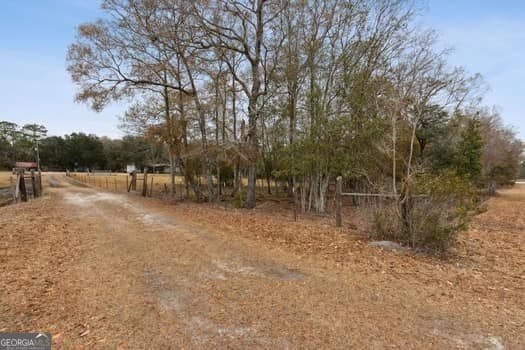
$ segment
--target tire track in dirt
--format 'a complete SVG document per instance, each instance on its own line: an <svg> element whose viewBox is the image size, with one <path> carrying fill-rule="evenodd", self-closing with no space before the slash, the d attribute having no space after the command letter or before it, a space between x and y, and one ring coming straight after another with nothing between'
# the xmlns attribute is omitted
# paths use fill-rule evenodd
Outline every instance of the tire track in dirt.
<svg viewBox="0 0 525 350"><path fill-rule="evenodd" d="M62 193L63 199L71 211L72 215L87 219L96 219L98 227L104 227L108 234L116 241L112 245L115 249L124 251L131 259L127 263L128 267L136 269L135 273L141 274L142 287L135 292L139 295L147 296L157 307L161 313L172 313L196 345L205 347L223 340L249 345L269 346L272 342L263 335L258 333L256 327L240 325L223 319L218 322L207 315L206 309L217 298L210 291L210 285L246 279L275 279L285 281L303 281L307 276L269 259L251 254L248 259L235 243L225 242L206 229L179 223L172 217L157 213L134 201L125 195L103 192L97 192L91 189L80 189L65 185L61 185L54 188L67 188L67 192ZM168 253L156 238L167 239L178 246ZM167 261L159 261L159 257L164 255Z"/></svg>
<svg viewBox="0 0 525 350"><path fill-rule="evenodd" d="M245 240L231 240L202 227L180 222L173 216L149 206L148 201L120 194L68 187L63 199L81 210L76 213L96 219L98 225L108 228L114 241L112 255L119 256L123 254L127 256L126 268L140 281L134 291L135 296L153 304L162 321L178 325L176 329L187 336L192 347L207 348L211 346L234 347L286 348L301 344L318 347L328 344L334 348L344 348L352 344L366 344L373 348L383 348L391 343L383 337L385 330L402 320L407 325L393 334L402 345L410 347L411 342L399 340L415 338L410 328L418 329L417 340L440 348L444 346L462 348L499 349L503 342L498 335L485 336L482 330L437 305L423 304L418 295L422 290L409 290L399 294L389 294L390 288L407 288L404 284L389 278L390 286L385 286L380 275L370 279L366 276L355 276L351 282L323 271L289 268L290 262L275 262L276 252L269 253ZM364 313L367 323L360 325L353 324L352 313L360 319ZM349 330L358 335L353 338L346 338Z"/></svg>
<svg viewBox="0 0 525 350"><path fill-rule="evenodd" d="M160 348L206 349L213 348L317 349L322 348L340 349L357 348L377 349L392 348L415 349L520 349L524 343L523 332L525 313L522 297L515 295L521 286L514 278L519 270L514 271L511 282L499 278L488 259L481 260L481 255L496 259L498 270L516 262L507 256L489 257L477 224L465 244L470 253L457 259L457 264L381 250L352 243L345 259L331 259L313 253L303 254L274 242L265 243L257 231L250 239L230 212L165 204L131 195L99 191L59 175L47 175L53 184L49 196L24 206L39 208L34 222L54 228L64 226L67 230L41 231L41 238L51 237L51 244L57 244L56 233L71 238L75 256L67 256L68 247L60 247L69 264L52 275L54 290L61 299L52 298L53 312L46 312L46 304L37 304L39 290L11 291L9 304L0 304L5 312L20 309L14 301L14 294L31 295L34 316L23 318L25 327L46 330L46 323L58 334L54 342L57 348L131 349ZM24 239L18 232L30 228L31 215L14 208L0 208L0 232ZM518 202L509 209L498 199L496 208L518 215L525 202ZM283 222L271 237L303 227ZM519 221L503 247L507 251L519 236ZM33 274L40 262L27 261L26 270ZM247 222L263 227L264 219L252 216ZM477 221L494 222L490 211ZM6 246L10 254L17 254L16 247ZM15 218L24 218L20 225ZM8 325L5 318L0 324Z"/></svg>

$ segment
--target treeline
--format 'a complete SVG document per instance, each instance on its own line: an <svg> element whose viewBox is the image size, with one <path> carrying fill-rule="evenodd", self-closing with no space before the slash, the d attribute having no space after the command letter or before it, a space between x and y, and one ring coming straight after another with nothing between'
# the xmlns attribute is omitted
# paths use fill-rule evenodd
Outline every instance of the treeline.
<svg viewBox="0 0 525 350"><path fill-rule="evenodd" d="M167 161L163 148L142 137L136 136L126 136L121 139L113 139L80 133L73 133L63 136L47 136L47 130L45 126L33 124L25 125L21 127L14 123L5 121L0 121L0 169L12 169L17 161L32 161L37 162L40 158L40 165L43 170L73 170L102 169L116 171L125 171L127 164L135 164L139 169L144 166Z"/></svg>
<svg viewBox="0 0 525 350"><path fill-rule="evenodd" d="M207 179L204 193L194 193L211 201L221 199L220 187L214 188L213 171L220 175L223 168L233 169L234 195L239 188L243 172L248 178L244 206L251 209L256 205L255 186L257 178L279 178L288 182L290 193L303 211L325 212L329 185L338 176L344 177L346 187L354 191L392 194L395 199L390 212L383 210L376 214L377 232L393 232L402 241L415 245L425 245L426 230L433 225L443 231L430 230L444 242L463 225L475 201L473 194L484 188L490 192L499 184L507 183L517 176L522 147L514 132L503 125L499 116L481 104L482 81L478 75L470 76L461 67L451 67L447 61L447 50L438 49L436 33L417 25L418 1L404 0L354 1L342 0L303 0L299 1L229 0L195 1L165 0L104 0L101 5L107 16L94 22L80 25L77 35L68 52L68 70L79 89L76 98L99 111L112 101L132 100L133 104L123 118L124 127L136 134L167 146L170 163L183 169L186 181L191 182L200 174Z"/></svg>
<svg viewBox="0 0 525 350"><path fill-rule="evenodd" d="M0 121L0 169L10 169L14 166L16 161L33 161L37 162L38 141L45 137L47 134L47 130L44 126L36 124L27 124L20 126L15 123L7 121Z"/></svg>
<svg viewBox="0 0 525 350"><path fill-rule="evenodd" d="M127 164L133 164L139 169L147 165L164 161L162 149L157 149L142 137L130 136L126 136L121 139L113 139L80 133L73 133L62 137L53 136L42 140L40 148L41 161L44 169L97 170L103 169L118 172L125 172Z"/></svg>

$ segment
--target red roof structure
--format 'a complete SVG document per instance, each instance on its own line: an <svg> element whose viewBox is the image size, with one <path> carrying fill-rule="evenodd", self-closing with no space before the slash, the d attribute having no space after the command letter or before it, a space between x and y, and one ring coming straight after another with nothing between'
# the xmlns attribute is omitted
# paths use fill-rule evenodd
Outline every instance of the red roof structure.
<svg viewBox="0 0 525 350"><path fill-rule="evenodd" d="M16 168L23 168L25 169L38 168L38 166L37 162L16 162L15 165Z"/></svg>

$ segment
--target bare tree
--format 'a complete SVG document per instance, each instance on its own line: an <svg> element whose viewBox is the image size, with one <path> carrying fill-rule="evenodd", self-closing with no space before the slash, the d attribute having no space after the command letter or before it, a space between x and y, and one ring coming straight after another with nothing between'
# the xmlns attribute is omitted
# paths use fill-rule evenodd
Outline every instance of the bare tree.
<svg viewBox="0 0 525 350"><path fill-rule="evenodd" d="M230 55L224 55L225 60L234 79L239 84L247 99L248 130L247 135L248 185L245 207L252 208L256 206L255 198L258 152L258 144L257 125L261 110L261 96L267 92L264 82L270 67L270 58L276 59L272 54L272 46L268 40L270 38L269 29L279 14L280 7L278 3L261 0L235 1L231 0L218 0L201 4L197 2L194 6L195 15L199 22L200 27L204 28L207 35L201 42L202 48L213 48L220 51L238 53L243 59L242 68L247 68L247 76L243 75L229 59Z"/></svg>

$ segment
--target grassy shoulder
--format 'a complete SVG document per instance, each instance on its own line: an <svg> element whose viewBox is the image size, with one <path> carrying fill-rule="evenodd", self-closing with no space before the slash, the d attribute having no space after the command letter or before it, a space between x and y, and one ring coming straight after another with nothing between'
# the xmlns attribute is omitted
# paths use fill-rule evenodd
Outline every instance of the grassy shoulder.
<svg viewBox="0 0 525 350"><path fill-rule="evenodd" d="M13 176L11 172L7 171L0 171L0 189L7 188L9 188L10 184L10 178Z"/></svg>

